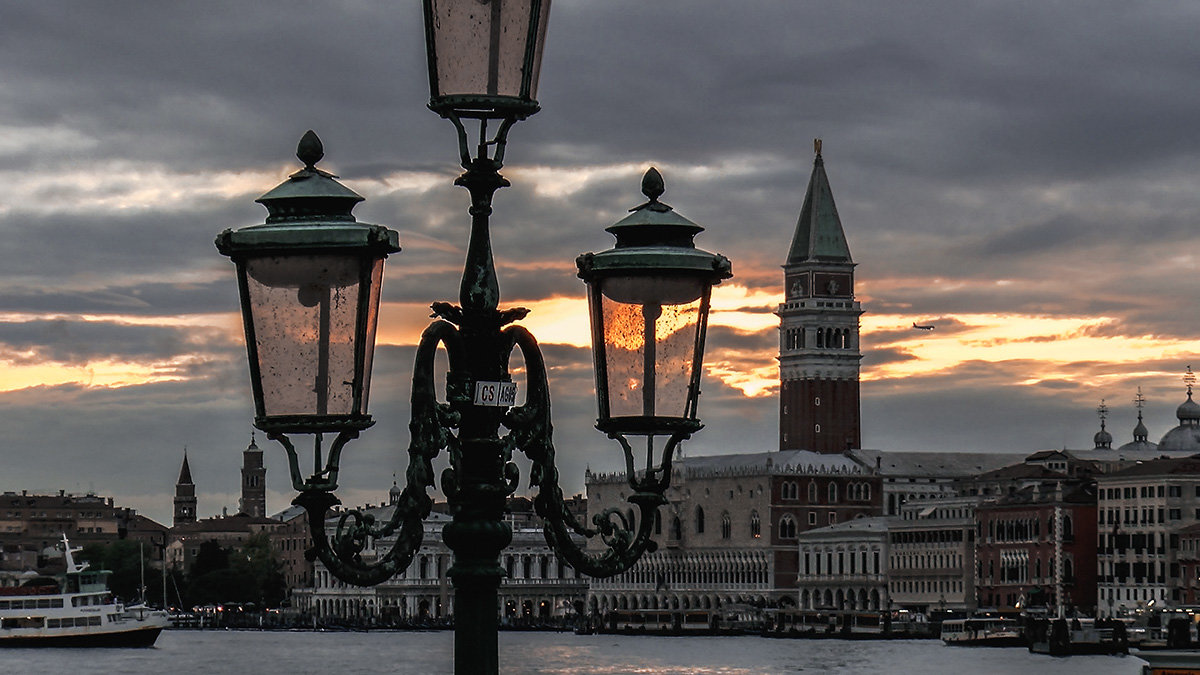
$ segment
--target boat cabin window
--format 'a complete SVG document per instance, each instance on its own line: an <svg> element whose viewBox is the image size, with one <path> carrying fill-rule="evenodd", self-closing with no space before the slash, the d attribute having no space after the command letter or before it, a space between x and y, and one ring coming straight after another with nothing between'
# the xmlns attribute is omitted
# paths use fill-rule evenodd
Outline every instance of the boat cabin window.
<svg viewBox="0 0 1200 675"><path fill-rule="evenodd" d="M85 617L52 618L47 620L47 628L63 628L93 626L99 626L103 623L101 617L97 616L89 616Z"/></svg>
<svg viewBox="0 0 1200 675"><path fill-rule="evenodd" d="M32 599L7 600L0 601L0 610L17 609L61 608L64 606L62 598L30 598Z"/></svg>
<svg viewBox="0 0 1200 675"><path fill-rule="evenodd" d="M4 618L0 623L0 628L5 629L32 628L42 628L45 621L45 617L15 617L13 618Z"/></svg>

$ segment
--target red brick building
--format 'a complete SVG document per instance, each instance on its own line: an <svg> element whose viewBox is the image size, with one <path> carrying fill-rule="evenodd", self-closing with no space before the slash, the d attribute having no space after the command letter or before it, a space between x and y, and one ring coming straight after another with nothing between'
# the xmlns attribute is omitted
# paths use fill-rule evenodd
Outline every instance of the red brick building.
<svg viewBox="0 0 1200 675"><path fill-rule="evenodd" d="M976 587L979 606L1015 611L1025 607L1045 606L1054 609L1058 602L1055 588L1061 588L1063 606L1094 612L1097 600L1097 569L1096 493L1094 486L1085 482L1071 481L1064 476L1061 481L1041 483L983 503L976 510Z"/></svg>

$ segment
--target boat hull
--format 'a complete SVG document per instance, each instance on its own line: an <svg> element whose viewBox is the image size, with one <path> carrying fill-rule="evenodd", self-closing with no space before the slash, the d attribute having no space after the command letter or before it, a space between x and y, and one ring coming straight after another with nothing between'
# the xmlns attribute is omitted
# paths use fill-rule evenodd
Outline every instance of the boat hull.
<svg viewBox="0 0 1200 675"><path fill-rule="evenodd" d="M146 626L127 630L68 634L51 634L6 636L0 639L0 648L28 648L39 647L62 648L147 648L153 646L162 630L163 626Z"/></svg>
<svg viewBox="0 0 1200 675"><path fill-rule="evenodd" d="M999 637L989 637L970 639L942 640L948 646L977 647L1026 647L1026 640L1020 636L1001 636Z"/></svg>

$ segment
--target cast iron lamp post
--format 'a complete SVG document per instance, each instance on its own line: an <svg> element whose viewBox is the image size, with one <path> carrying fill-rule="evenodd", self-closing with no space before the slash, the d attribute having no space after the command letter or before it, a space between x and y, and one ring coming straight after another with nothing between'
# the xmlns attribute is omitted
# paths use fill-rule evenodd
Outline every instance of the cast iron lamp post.
<svg viewBox="0 0 1200 675"><path fill-rule="evenodd" d="M513 536L503 517L507 498L518 488L520 473L511 456L518 449L531 460L529 483L539 489L534 500L548 542L562 559L583 574L602 578L625 571L656 544L650 539L655 512L669 483L674 449L701 426L696 411L711 287L732 275L727 258L696 249L691 239L703 229L657 200L664 190L661 176L652 168L643 179L644 204L609 229L617 239L614 249L578 257L579 276L588 284L599 411L597 427L621 445L639 518L633 523L615 507L593 516L590 528L578 522L564 504L555 464L546 368L535 338L517 322L529 312L523 308L501 309L488 227L493 192L509 183L499 175L509 128L539 109L534 95L550 0L424 0L431 89L430 108L454 123L464 172L455 182L470 191L472 223L458 303L433 302L434 321L424 330L417 347L413 377L406 485L387 523L355 509L342 513L332 540L325 530L344 446L374 422L366 411L384 258L401 250L395 231L357 221L350 211L362 198L316 167L324 148L310 130L296 152L304 167L258 200L269 212L265 223L219 234L216 247L236 262L255 405L255 425L286 449L297 504L307 510L314 547L308 552L344 582L375 585L406 569L420 546L434 479L432 460L444 450L450 463L439 478L453 517L442 536L455 555L449 573L455 589L455 668L458 673L497 673L498 588L504 573L498 558ZM518 406L507 362L517 348L526 363L525 403ZM313 471L306 478L289 434L313 435ZM434 355L444 348L449 364L443 403L434 387ZM394 546L371 564L360 556L371 540L396 535ZM605 546L592 553L576 545L571 536L600 537ZM478 122L479 141L472 157L464 120ZM636 460L634 446L645 446L645 464ZM496 136L487 139L488 121L498 121ZM323 454L323 435L336 435Z"/></svg>

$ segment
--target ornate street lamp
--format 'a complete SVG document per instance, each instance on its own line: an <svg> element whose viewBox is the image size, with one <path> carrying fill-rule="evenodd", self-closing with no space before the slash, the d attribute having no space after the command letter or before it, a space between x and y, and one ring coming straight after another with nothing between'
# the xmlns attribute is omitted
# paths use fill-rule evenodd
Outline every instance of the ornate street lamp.
<svg viewBox="0 0 1200 675"><path fill-rule="evenodd" d="M498 558L513 536L504 518L507 498L517 489L520 475L511 455L518 449L532 461L530 482L539 489L534 501L548 542L562 559L584 575L606 577L628 570L644 552L655 550L651 527L669 480L674 447L701 427L696 410L711 285L731 276L728 259L695 249L691 238L702 229L657 200L663 191L661 176L652 169L642 183L649 201L608 230L618 238L613 250L579 256L579 273L590 289L600 416L596 426L622 445L639 520L636 527L615 507L592 517L591 528L578 522L565 505L555 464L546 368L536 339L517 322L529 313L525 308L499 309L499 287L492 258L488 223L494 191L509 184L499 174L509 128L538 110L534 94L550 0L424 0L432 108L455 124L464 172L455 183L470 190L472 223L458 305L433 302L434 321L422 333L415 356L406 483L388 523L357 510L343 511L332 539L325 532L344 445L372 423L366 409L384 258L400 249L395 231L357 222L349 212L361 198L315 166L322 152L314 133L306 134L297 154L306 167L258 200L269 209L266 223L219 234L217 248L237 264L256 410L255 425L287 449L297 504L307 510L314 546L309 552L341 580L360 585L376 585L407 569L420 546L434 479L432 460L445 450L450 464L439 477L453 520L443 528L443 539L455 554L449 573L455 589L455 669L461 673L497 673L498 588L504 573ZM313 474L304 478L289 433L314 435ZM525 403L518 406L508 364L514 349L520 349L527 377ZM370 565L360 558L369 541L396 535L395 545ZM435 354L444 348L449 366L442 400L435 389ZM646 467L637 468L627 436L646 437ZM572 536L600 537L606 547L593 554L578 546ZM472 157L463 120L477 121L480 140ZM323 463L321 435L337 432ZM499 120L495 137L487 139L487 124ZM655 440L661 436L661 458L655 463Z"/></svg>

